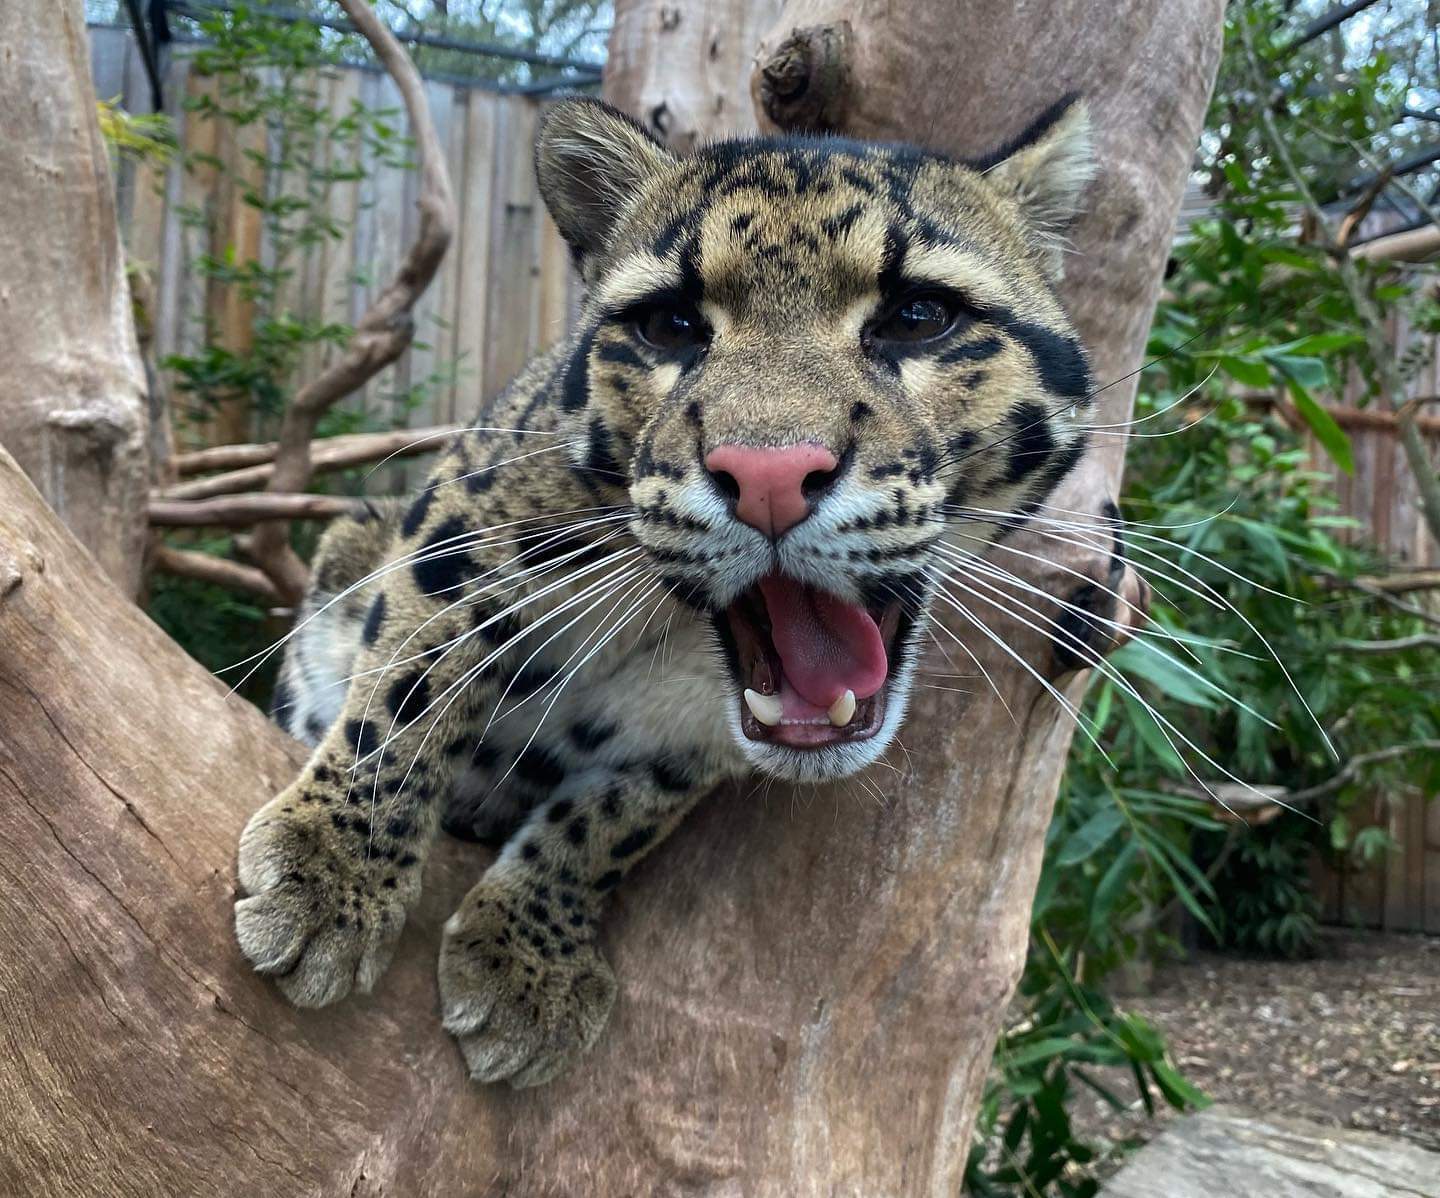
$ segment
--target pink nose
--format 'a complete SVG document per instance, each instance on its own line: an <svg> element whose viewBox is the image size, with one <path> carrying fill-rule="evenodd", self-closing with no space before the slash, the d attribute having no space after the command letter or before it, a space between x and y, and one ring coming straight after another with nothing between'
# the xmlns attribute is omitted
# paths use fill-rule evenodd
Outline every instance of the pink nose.
<svg viewBox="0 0 1440 1198"><path fill-rule="evenodd" d="M836 456L820 444L809 442L781 448L766 448L737 444L720 445L705 456L705 465L722 489L734 498L736 517L770 537L776 537L803 521L809 513L813 497L837 466Z"/></svg>

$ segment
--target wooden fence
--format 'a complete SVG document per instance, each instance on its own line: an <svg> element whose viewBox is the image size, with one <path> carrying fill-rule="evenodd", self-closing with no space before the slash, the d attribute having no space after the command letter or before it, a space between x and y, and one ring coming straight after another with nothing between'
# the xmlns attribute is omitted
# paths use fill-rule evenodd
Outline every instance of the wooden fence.
<svg viewBox="0 0 1440 1198"><path fill-rule="evenodd" d="M479 87L429 81L428 101L448 162L459 217L457 236L433 285L418 305L416 343L398 362L342 406L381 427L418 427L467 420L539 350L564 334L578 298L568 252L538 196L531 164L531 148L542 101ZM268 248L257 210L245 204L230 173L203 166L186 171L178 158L164 173L122 162L117 181L122 228L131 257L150 275L156 354L192 353L202 345L207 327L230 349L245 345L253 313L231 287L209 286L194 268L198 256L234 248L237 256L267 259ZM285 300L295 311L347 324L359 319L373 291L387 281L415 233L416 173L371 161L362 184L334 184L328 198L330 213L346 230L344 238L316 246L298 263ZM218 122L184 110L183 101L216 86L196 73L183 46L168 65L164 90L182 152L213 155L254 186L278 186L243 155L246 148L265 150L263 130L232 131ZM91 28L92 67L98 95L144 112L149 94L137 50L127 29ZM371 109L395 109L397 124L405 125L400 97L388 75L361 68L343 68L316 79L321 97L338 117L356 101ZM267 434L245 404L180 429L185 445L247 441ZM321 370L333 348L307 349L295 381L300 384ZM210 231L181 218L185 208L205 211ZM392 473L379 482L386 490L398 481ZM415 387L418 403L402 400Z"/></svg>

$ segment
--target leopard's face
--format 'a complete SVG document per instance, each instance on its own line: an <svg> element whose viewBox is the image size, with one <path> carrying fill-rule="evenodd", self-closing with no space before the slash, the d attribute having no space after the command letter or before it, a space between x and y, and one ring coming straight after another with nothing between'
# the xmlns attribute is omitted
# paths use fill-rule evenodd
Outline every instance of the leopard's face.
<svg viewBox="0 0 1440 1198"><path fill-rule="evenodd" d="M827 140L728 142L676 159L618 112L584 101L561 105L545 122L537 152L542 189L590 287L561 398L573 436L575 466L599 493L623 486L633 506L632 531L671 592L712 621L733 694L727 716L735 740L754 766L783 778L817 780L848 775L881 755L903 720L918 648L932 616L938 547L948 522L961 518L971 544L994 538L1043 499L1082 454L1089 376L1084 353L1055 295L1062 232L1089 172L1087 121L1075 104L1048 114L1041 130L985 171L910 149Z"/></svg>

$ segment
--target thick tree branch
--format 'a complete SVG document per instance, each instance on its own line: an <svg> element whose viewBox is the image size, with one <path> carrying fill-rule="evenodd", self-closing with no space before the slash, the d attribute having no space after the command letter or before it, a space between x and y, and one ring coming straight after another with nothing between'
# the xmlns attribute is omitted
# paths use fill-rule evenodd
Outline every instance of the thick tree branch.
<svg viewBox="0 0 1440 1198"><path fill-rule="evenodd" d="M341 6L395 82L407 112L419 162L419 229L397 272L357 324L350 341L337 360L298 391L284 412L273 469L266 487L271 492L294 493L305 491L312 475L310 448L318 421L329 408L396 360L413 340L413 307L435 276L455 228L455 208L444 157L419 74L403 48L364 0L340 0ZM306 569L289 544L289 526L278 521L259 526L253 538L253 558L291 602L298 601L307 581Z"/></svg>

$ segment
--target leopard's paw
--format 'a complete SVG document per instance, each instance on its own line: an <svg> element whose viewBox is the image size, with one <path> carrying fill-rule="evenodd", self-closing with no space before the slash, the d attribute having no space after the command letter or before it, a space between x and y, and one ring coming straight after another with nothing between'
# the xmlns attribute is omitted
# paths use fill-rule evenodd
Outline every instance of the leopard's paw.
<svg viewBox="0 0 1440 1198"><path fill-rule="evenodd" d="M340 1000L353 990L368 992L388 966L418 887L418 870L401 871L370 853L368 838L360 834L345 815L333 816L329 805L303 803L291 789L254 814L241 836L239 852L239 881L249 896L236 901L236 934L242 951L259 973L272 975L283 994L298 1007L318 1007Z"/></svg>
<svg viewBox="0 0 1440 1198"><path fill-rule="evenodd" d="M535 924L520 914L527 900L482 882L470 892L460 910L447 922L438 969L444 1026L459 1042L472 1078L483 1083L507 1080L516 1088L542 1084L561 1074L592 1046L606 1023L617 990L613 973L589 937Z"/></svg>

